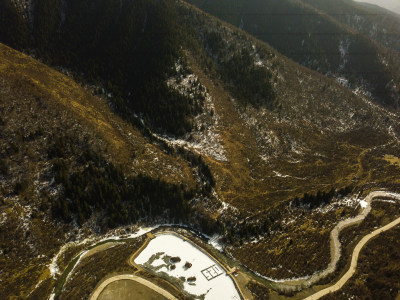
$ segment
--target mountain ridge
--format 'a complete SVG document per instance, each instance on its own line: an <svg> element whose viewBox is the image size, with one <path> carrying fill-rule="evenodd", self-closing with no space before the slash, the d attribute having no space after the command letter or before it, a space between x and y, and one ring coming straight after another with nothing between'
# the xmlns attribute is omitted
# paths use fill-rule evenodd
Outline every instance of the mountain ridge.
<svg viewBox="0 0 400 300"><path fill-rule="evenodd" d="M194 0L188 2L198 5L204 10L234 25L242 28L251 34L268 43L285 55L298 62L325 75L336 78L349 88L355 89L360 88L371 94L379 103L391 106L397 109L399 96L396 90L399 75L397 66L399 61L397 53L391 53L385 47L374 41L362 31L341 19L346 19L343 11L349 14L348 10L356 5L350 5L343 7L334 5L334 2L308 1L251 1L235 2L235 6L229 5L230 1L223 1L203 2ZM392 38L393 49L399 50L393 35ZM372 21L368 20L364 24L371 26Z"/></svg>

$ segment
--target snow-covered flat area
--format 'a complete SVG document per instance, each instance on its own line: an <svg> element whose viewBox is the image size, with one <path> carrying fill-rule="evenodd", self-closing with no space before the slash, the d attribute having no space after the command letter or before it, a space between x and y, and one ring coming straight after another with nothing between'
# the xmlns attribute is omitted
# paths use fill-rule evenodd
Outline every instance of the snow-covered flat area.
<svg viewBox="0 0 400 300"><path fill-rule="evenodd" d="M367 207L368 205L367 201L363 200L362 199L359 203L360 205L363 209Z"/></svg>
<svg viewBox="0 0 400 300"><path fill-rule="evenodd" d="M167 276L179 281L182 285L184 290L190 294L200 299L203 294L205 299L235 299L239 300L240 297L230 276L228 276L220 264L213 259L190 242L185 240L178 236L173 234L163 234L155 237L139 255L135 260L136 263L154 271L161 275ZM176 258L179 257L181 261L174 263L171 262L171 258ZM186 262L191 264L190 268L185 267ZM188 279L195 277L195 281L188 281Z"/></svg>

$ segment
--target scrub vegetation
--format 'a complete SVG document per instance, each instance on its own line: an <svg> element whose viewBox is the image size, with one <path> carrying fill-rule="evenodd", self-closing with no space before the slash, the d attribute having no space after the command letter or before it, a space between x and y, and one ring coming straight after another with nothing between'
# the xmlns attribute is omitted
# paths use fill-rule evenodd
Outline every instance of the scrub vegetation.
<svg viewBox="0 0 400 300"><path fill-rule="evenodd" d="M223 0L213 1L189 0L188 2L213 15L240 28L259 39L268 43L284 55L305 66L326 75L336 78L345 85L353 89L361 88L373 95L377 102L397 109L399 105L399 79L400 47L398 39L394 38L400 33L400 22L398 17L388 11L380 11L376 8L363 6L353 1L342 1L304 0L298 1L244 0L235 1Z"/></svg>
<svg viewBox="0 0 400 300"><path fill-rule="evenodd" d="M107 276L111 274L126 273L132 274L136 269L127 263L129 257L141 247L145 239L143 236L134 240L116 245L106 250L94 254L89 257L83 259L74 270L64 285L64 287L58 299L89 299L89 295L93 292L96 286Z"/></svg>
<svg viewBox="0 0 400 300"><path fill-rule="evenodd" d="M398 271L398 243L396 237L399 232L399 228L395 227L371 240L361 252L358 261L357 270L353 277L349 280L341 290L330 295L325 296L324 299L347 299L351 297L358 297L362 296L368 299L396 299L398 292L396 283L400 275ZM356 242L375 228L379 228L393 220L399 213L400 203L376 202L372 204L373 212L366 219L363 223L358 226L346 229L341 235L341 241L344 246L344 255L339 264L339 270L343 270L348 265L350 254ZM328 282L333 279L330 276L320 283Z"/></svg>

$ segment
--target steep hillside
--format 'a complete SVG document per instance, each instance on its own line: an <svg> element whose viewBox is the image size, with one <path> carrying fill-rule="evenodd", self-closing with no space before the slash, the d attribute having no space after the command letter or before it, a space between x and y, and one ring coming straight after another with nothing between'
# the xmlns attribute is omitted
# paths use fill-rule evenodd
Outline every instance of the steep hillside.
<svg viewBox="0 0 400 300"><path fill-rule="evenodd" d="M269 70L273 86L273 99L261 106L243 105L240 100L240 94L235 94L235 90L220 88L227 85L224 75L210 80L201 70L201 60L191 60L194 72L214 99L215 113L219 119L216 130L222 138L226 135L231 137L222 143L226 151L231 151L230 147L237 147L231 158L226 154L227 168L234 168L228 164L231 160L237 166L241 164L247 167L234 173L228 172L233 176L226 180L227 185L223 184L222 178L218 175L217 185L230 190L229 185L246 180L242 196L237 186L231 197L237 198L239 203L243 195L250 197L252 186L257 187L260 204L273 197L277 191L277 199L282 198L284 194L292 194L295 187L312 190L313 181L310 176L315 176L315 188L323 182L325 177L328 182L342 182L343 185L350 184L354 178L350 174L359 172L357 159L363 150L395 141L398 133L397 117L370 103L367 99L360 97L328 79L293 63L262 43L244 35L238 35L236 31L228 26L219 24L211 18L204 18L202 13L185 8L184 14L189 24L194 24L195 31L202 38L201 42L213 59L215 72L221 72L225 65L239 53L244 57L246 52L256 68ZM220 162L215 168L215 172L220 172L225 167ZM258 195L250 203L256 205ZM251 173L243 177L244 169ZM232 73L228 83L234 80ZM233 140L241 142L231 144ZM264 196L268 189L268 197ZM290 193L287 187L291 185Z"/></svg>
<svg viewBox="0 0 400 300"><path fill-rule="evenodd" d="M4 299L14 296L25 298L38 282L44 281L42 289L49 289L54 283L55 274L50 275L48 266L53 256L66 241L72 241L103 232L122 224L133 224L138 220L161 220L177 222L189 219L193 212L188 200L200 195L198 177L202 174L193 163L173 153L166 154L143 137L140 132L111 112L104 99L92 95L92 90L80 86L69 78L22 54L0 44L0 150L0 227L1 271L0 296Z"/></svg>
<svg viewBox="0 0 400 300"><path fill-rule="evenodd" d="M68 1L64 2L51 0L43 1L27 1L22 6L20 1L2 0L5 16L0 21L8 30L0 34L0 40L20 50L28 50L52 65L66 67L78 76L83 76L85 81L103 85L114 107L126 119L139 124L141 118L155 130L181 135L191 129L191 118L198 113L196 109L197 102L181 95L175 91L168 88L165 82L166 76L171 73L174 60L179 54L179 46L182 42L176 14L171 2L147 1ZM134 116L132 112L140 113L140 117Z"/></svg>
<svg viewBox="0 0 400 300"><path fill-rule="evenodd" d="M210 1L191 0L187 2L194 4L201 9L244 30L254 36L268 43L282 53L300 64L336 79L345 86L355 90L371 93L373 98L380 103L397 109L399 101L399 63L397 29L398 20L394 17L390 20L375 20L371 17L360 17L363 23L358 26L347 20L366 14L364 9L354 5L344 5L343 1L283 1L267 0L233 1L226 0ZM373 37L378 41L395 49L393 53L381 45L371 40L366 34L369 27L373 28L375 23L379 30L392 33ZM358 28L353 30L349 25Z"/></svg>
<svg viewBox="0 0 400 300"><path fill-rule="evenodd" d="M400 53L400 40L397 38L400 34L400 16L377 6L369 5L366 3L358 3L351 0L338 0L332 1L310 0L301 0L304 2L324 12L341 23L347 25L358 32L374 40L390 49L394 50L395 52Z"/></svg>

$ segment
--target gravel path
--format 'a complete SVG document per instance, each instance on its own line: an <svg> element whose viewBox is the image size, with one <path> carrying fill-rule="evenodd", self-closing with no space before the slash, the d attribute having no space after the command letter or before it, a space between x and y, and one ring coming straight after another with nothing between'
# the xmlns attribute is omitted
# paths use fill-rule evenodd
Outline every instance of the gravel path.
<svg viewBox="0 0 400 300"><path fill-rule="evenodd" d="M106 287L108 285L113 282L120 280L132 280L144 285L153 290L164 297L169 300L177 300L177 298L172 295L168 292L154 284L140 277L133 275L119 275L110 278L101 283L97 289L94 292L90 298L90 300L97 300L97 299L101 293Z"/></svg>
<svg viewBox="0 0 400 300"><path fill-rule="evenodd" d="M330 293L340 290L349 279L353 276L356 271L357 263L359 255L362 249L369 240L383 232L384 232L400 224L400 217L394 221L381 228L380 228L365 236L356 246L353 252L352 257L351 264L348 271L342 276L338 282L333 285L318 292L304 299L307 300L315 300L320 298Z"/></svg>
<svg viewBox="0 0 400 300"><path fill-rule="evenodd" d="M364 208L363 209L360 214L355 217L344 220L338 223L331 232L330 237L330 244L331 260L326 269L315 273L308 278L295 279L285 282L279 282L275 284L279 289L288 290L300 290L311 286L318 281L335 271L338 262L341 256L341 244L339 239L339 235L342 230L350 226L354 225L363 221L371 211L371 202L376 198L389 198L400 201L400 195L384 191L374 191L367 195L362 202ZM393 224L392 228L397 220L387 225ZM361 245L362 247L372 236ZM378 228L376 235L380 233ZM356 252L352 253L354 258ZM306 298L309 299L318 299L316 298ZM380 229L386 228L386 226L382 228ZM369 236L368 234L365 238ZM350 276L350 277L354 272Z"/></svg>

